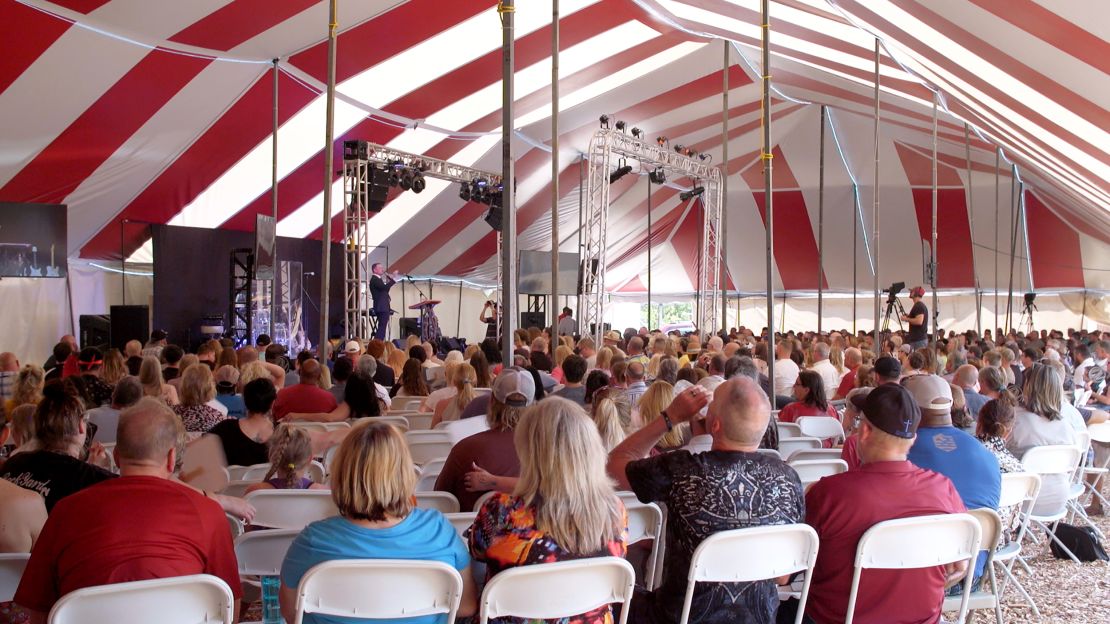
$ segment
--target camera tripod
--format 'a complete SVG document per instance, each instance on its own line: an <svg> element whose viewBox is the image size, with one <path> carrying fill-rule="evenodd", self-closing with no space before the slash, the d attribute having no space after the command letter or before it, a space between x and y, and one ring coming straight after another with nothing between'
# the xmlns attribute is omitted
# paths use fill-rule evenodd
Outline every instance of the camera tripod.
<svg viewBox="0 0 1110 624"><path fill-rule="evenodd" d="M1037 310L1036 304L1031 301L1027 301L1023 309L1019 322L1018 327L1027 335L1033 331L1034 327L1033 313Z"/></svg>
<svg viewBox="0 0 1110 624"><path fill-rule="evenodd" d="M887 301L881 330L883 334L890 334L890 321L893 315L897 321L900 331L904 331L901 318L906 315L906 311L900 301L894 293L891 293ZM894 316L895 309L899 315Z"/></svg>

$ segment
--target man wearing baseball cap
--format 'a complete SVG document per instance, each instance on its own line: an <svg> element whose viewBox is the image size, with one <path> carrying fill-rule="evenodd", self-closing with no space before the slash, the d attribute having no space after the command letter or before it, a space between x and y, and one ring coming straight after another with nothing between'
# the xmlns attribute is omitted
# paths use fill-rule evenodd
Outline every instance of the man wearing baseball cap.
<svg viewBox="0 0 1110 624"><path fill-rule="evenodd" d="M887 384L897 384L901 378L902 370L901 364L896 358L889 356L882 356L877 359L873 367L873 372L877 379L878 385Z"/></svg>
<svg viewBox="0 0 1110 624"><path fill-rule="evenodd" d="M528 371L515 367L503 369L493 382L486 419L490 429L462 439L453 446L436 481L434 490L450 492L460 501L460 510L471 511L477 499L490 489L497 489L499 479L514 479L519 476L520 467L514 441L514 429L524 409L533 403L535 392L535 380ZM473 481L473 486L482 488L482 491L472 491L467 480ZM468 480L468 472L476 475Z"/></svg>
<svg viewBox="0 0 1110 624"><path fill-rule="evenodd" d="M906 340L913 350L926 347L928 343L928 337L927 333L929 312L927 307L922 301L925 291L922 286L916 286L909 292L913 305L908 313L899 317L909 325Z"/></svg>
<svg viewBox="0 0 1110 624"><path fill-rule="evenodd" d="M885 520L926 515L964 512L965 508L953 484L947 477L916 466L907 459L907 454L916 437L921 411L909 391L899 385L887 384L876 388L867 395L859 428L858 450L862 466L844 473L824 478L812 485L806 496L806 522L816 530L821 544L815 566L806 614L817 624L832 624L845 621L857 546L860 538L872 526ZM966 561L951 565L911 570L868 570L858 590L854 621L863 624L891 622L934 622L939 620L946 581L958 579L968 567Z"/></svg>
<svg viewBox="0 0 1110 624"><path fill-rule="evenodd" d="M951 417L952 393L950 384L938 375L918 375L905 378L903 385L912 395L920 407L922 416L917 439L908 453L909 460L916 466L946 475L952 482L967 509L983 508L998 509L1001 486L1001 474L997 458L978 439L953 425ZM981 556L976 569L976 579L982 574L986 559Z"/></svg>

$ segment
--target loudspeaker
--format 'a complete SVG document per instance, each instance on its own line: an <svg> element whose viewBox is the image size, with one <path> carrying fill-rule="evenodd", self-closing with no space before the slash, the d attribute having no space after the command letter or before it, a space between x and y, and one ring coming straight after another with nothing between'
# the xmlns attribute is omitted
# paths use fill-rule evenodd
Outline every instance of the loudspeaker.
<svg viewBox="0 0 1110 624"><path fill-rule="evenodd" d="M112 347L123 350L125 344L131 340L137 340L141 343L145 343L150 334L149 323L149 307L145 305L114 305L110 307L111 327L110 341Z"/></svg>
<svg viewBox="0 0 1110 624"><path fill-rule="evenodd" d="M526 329L533 327L540 329L545 328L545 320L546 316L544 312L521 312L521 328Z"/></svg>
<svg viewBox="0 0 1110 624"><path fill-rule="evenodd" d="M419 318L405 317L399 318L399 331L402 339L410 335L421 336L420 326L420 322Z"/></svg>
<svg viewBox="0 0 1110 624"><path fill-rule="evenodd" d="M96 347L104 349L108 346L110 341L111 323L109 315L81 315L79 318L79 342L82 348L89 347Z"/></svg>

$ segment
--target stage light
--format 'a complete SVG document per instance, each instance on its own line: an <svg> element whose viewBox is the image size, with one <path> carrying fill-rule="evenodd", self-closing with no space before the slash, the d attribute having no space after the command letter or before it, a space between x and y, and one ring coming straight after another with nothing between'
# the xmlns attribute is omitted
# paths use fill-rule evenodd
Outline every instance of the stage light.
<svg viewBox="0 0 1110 624"><path fill-rule="evenodd" d="M599 119L600 123L600 127L603 129L609 129L609 121L610 119L608 115L602 114Z"/></svg>
<svg viewBox="0 0 1110 624"><path fill-rule="evenodd" d="M471 196L470 185L463 181L460 185L459 198L465 201L471 201Z"/></svg>
<svg viewBox="0 0 1110 624"><path fill-rule="evenodd" d="M665 170L661 167L659 167L649 173L649 179L652 183L661 185L665 183L666 179Z"/></svg>
<svg viewBox="0 0 1110 624"><path fill-rule="evenodd" d="M632 167L622 161L623 164L611 173L609 178L610 184L612 184L632 171Z"/></svg>
<svg viewBox="0 0 1110 624"><path fill-rule="evenodd" d="M658 136L656 139L658 146L663 147L668 144L669 144L669 140L667 137L663 136Z"/></svg>
<svg viewBox="0 0 1110 624"><path fill-rule="evenodd" d="M420 173L416 173L413 178L411 186L413 192L418 194L422 192L426 187L426 182L424 177Z"/></svg>
<svg viewBox="0 0 1110 624"><path fill-rule="evenodd" d="M412 172L408 170L404 170L401 176L400 182L399 184L402 190L407 191L412 189L413 183L413 176Z"/></svg>
<svg viewBox="0 0 1110 624"><path fill-rule="evenodd" d="M622 120L618 120L615 124L615 128L619 131L624 132L626 128L626 123Z"/></svg>
<svg viewBox="0 0 1110 624"><path fill-rule="evenodd" d="M643 140L644 138L644 131L636 127L631 128L631 133L633 137Z"/></svg>
<svg viewBox="0 0 1110 624"><path fill-rule="evenodd" d="M711 161L712 159L712 154L700 153L696 156L702 161Z"/></svg>
<svg viewBox="0 0 1110 624"><path fill-rule="evenodd" d="M679 196L681 201L687 201L693 198L701 195L705 190L703 186L696 186L691 189L692 190L681 192Z"/></svg>

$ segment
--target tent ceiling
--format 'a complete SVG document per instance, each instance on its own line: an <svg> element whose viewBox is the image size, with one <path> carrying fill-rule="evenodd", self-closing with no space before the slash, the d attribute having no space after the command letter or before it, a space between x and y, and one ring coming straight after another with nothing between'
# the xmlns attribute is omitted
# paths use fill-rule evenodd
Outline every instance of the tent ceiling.
<svg viewBox="0 0 1110 624"><path fill-rule="evenodd" d="M776 0L772 5L777 276L784 289L852 288L853 264L861 289L870 284L875 263L870 219L875 187L871 113L875 36L880 37L883 124L880 151L880 280L918 281L929 235L933 88L940 102L940 282L948 288L1008 286L1011 249L1015 250L1014 288L1110 288L1110 27L1093 4L972 0ZM70 253L93 258L128 256L143 247L146 223L251 229L255 213L270 213L272 59L279 59L279 234L320 236L327 3L317 0L149 0L0 0L0 20L8 61L0 72L0 200L70 204ZM759 164L758 0L561 0L560 227L562 251L576 251L580 158L602 112L711 155L728 169L728 270L735 289L762 288L764 222ZM500 27L494 1L369 0L340 3L336 144L355 137L487 169L500 168ZM424 194L393 193L385 209L371 220L373 240L388 246L389 261L404 271L493 280L495 238L482 221L483 207L459 201L454 186L430 180ZM518 216L522 248L550 248L550 1L532 0L517 7ZM690 291L698 269L687 239L699 228L697 203L679 202L677 188L651 187L653 290ZM611 288L625 293L646 287L649 194L645 175L622 179L614 189L610 220ZM819 104L829 105L825 172L823 261L818 269ZM729 163L721 163L722 38L730 43ZM1024 184L1025 218L1012 221L1010 163ZM1001 174L996 177L996 146L1001 148Z"/></svg>

